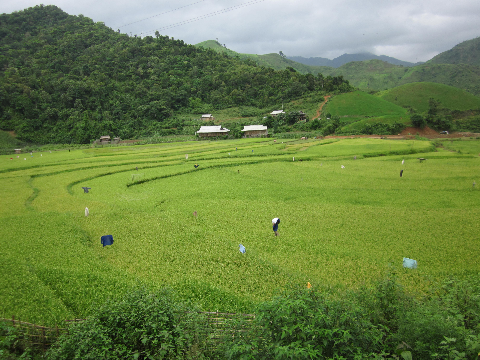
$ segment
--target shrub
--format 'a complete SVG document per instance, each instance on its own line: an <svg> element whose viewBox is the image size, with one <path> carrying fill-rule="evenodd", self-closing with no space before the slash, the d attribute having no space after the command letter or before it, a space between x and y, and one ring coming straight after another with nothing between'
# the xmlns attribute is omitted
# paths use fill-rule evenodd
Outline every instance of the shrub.
<svg viewBox="0 0 480 360"><path fill-rule="evenodd" d="M322 292L311 289L293 289L280 296L260 305L256 313L255 325L252 330L234 342L230 342L227 346L226 353L227 358L237 359L252 358L299 359L322 358L360 358L365 355L383 351L381 344L385 334L381 327L374 326L369 320L363 308L351 301L328 299Z"/></svg>
<svg viewBox="0 0 480 360"><path fill-rule="evenodd" d="M197 337L198 327L203 321L199 314L185 304L179 302L171 291L165 289L156 293L150 293L144 289L136 289L126 295L123 299L102 305L91 317L72 327L70 333L62 336L52 349L48 353L48 358L53 360L68 359L153 359L185 359L196 357L201 353L204 343Z"/></svg>
<svg viewBox="0 0 480 360"><path fill-rule="evenodd" d="M17 328L2 322L0 322L0 359L5 360L13 360L17 359L32 360L43 358L43 352L41 349L35 348L25 340L24 334Z"/></svg>
<svg viewBox="0 0 480 360"><path fill-rule="evenodd" d="M411 119L412 125L415 127L421 128L423 129L426 125L426 121L424 117L418 114L413 114L410 119Z"/></svg>
<svg viewBox="0 0 480 360"><path fill-rule="evenodd" d="M460 318L450 316L449 311L442 306L441 302L436 299L426 302L418 303L414 308L403 313L399 322L398 332L395 336L399 343L403 341L411 346L414 358L425 359L429 358L431 354L441 351L441 346L445 337L457 339L458 350L465 351L465 337L471 333L463 327Z"/></svg>
<svg viewBox="0 0 480 360"><path fill-rule="evenodd" d="M5 323L0 323L0 359L15 359L15 354L22 353L24 350L21 344L20 335L15 327L6 325Z"/></svg>

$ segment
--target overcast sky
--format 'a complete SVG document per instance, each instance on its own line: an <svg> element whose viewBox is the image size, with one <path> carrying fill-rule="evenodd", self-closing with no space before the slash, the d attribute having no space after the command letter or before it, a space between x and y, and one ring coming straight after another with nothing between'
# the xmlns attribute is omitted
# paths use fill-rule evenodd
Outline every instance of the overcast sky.
<svg viewBox="0 0 480 360"><path fill-rule="evenodd" d="M371 52L377 55L385 55L412 62L425 61L463 41L480 36L480 0L457 0L453 1L427 0L338 0L332 1L310 0L163 0L46 0L43 5L55 5L72 16L82 14L115 30L119 29L123 33L142 36L153 35L157 29L160 34L183 40L190 45L207 40L217 40L228 48L240 53L263 54L283 52L287 56L322 57L332 59L345 53ZM41 0L0 0L0 13L10 13L40 4Z"/></svg>

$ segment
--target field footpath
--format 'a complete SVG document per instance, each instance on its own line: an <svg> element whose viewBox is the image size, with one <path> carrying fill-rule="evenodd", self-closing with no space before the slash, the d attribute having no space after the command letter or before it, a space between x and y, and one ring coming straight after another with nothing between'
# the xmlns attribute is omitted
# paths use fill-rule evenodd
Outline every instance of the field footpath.
<svg viewBox="0 0 480 360"><path fill-rule="evenodd" d="M356 135L338 136L332 135L323 137L326 139L330 139L337 138L335 139L356 138L365 138L388 139L414 139L417 135L428 139L432 139L443 138L447 139L451 138L474 137L480 137L480 133L462 132L458 132L447 134L442 134L428 127L422 128L408 127L403 130L400 134L396 135Z"/></svg>
<svg viewBox="0 0 480 360"><path fill-rule="evenodd" d="M317 113L316 114L312 119L313 120L320 117L321 111L323 107L331 96L332 95L325 95L324 97L324 101L319 105L321 106L317 109Z"/></svg>

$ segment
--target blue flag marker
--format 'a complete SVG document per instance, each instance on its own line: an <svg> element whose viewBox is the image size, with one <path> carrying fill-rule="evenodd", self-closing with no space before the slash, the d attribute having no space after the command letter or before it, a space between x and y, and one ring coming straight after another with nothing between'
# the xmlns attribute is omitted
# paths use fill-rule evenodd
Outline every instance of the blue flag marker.
<svg viewBox="0 0 480 360"><path fill-rule="evenodd" d="M241 244L239 244L239 250L241 253L245 253L246 252L246 248Z"/></svg>
<svg viewBox="0 0 480 360"><path fill-rule="evenodd" d="M407 258L403 258L403 267L412 269L416 269L417 267L417 261L412 259Z"/></svg>

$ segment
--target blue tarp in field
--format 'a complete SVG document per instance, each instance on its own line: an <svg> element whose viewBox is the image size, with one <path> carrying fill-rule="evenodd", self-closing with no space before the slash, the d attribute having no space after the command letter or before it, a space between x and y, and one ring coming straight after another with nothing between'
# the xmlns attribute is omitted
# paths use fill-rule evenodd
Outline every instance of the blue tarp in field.
<svg viewBox="0 0 480 360"><path fill-rule="evenodd" d="M112 245L114 241L112 235L105 235L101 237L101 242L104 247L108 245Z"/></svg>

